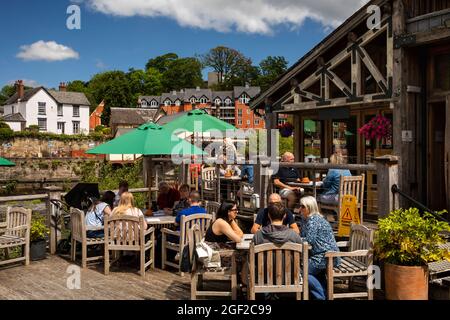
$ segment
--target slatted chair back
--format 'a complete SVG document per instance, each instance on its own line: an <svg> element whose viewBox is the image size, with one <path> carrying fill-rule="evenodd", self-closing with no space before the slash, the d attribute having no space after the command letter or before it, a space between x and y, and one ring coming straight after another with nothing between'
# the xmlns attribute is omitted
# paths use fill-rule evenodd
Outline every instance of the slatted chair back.
<svg viewBox="0 0 450 320"><path fill-rule="evenodd" d="M71 237L75 240L81 242L83 241L83 238L86 238L86 230L85 219L85 215L83 211L76 208L70 208L71 233Z"/></svg>
<svg viewBox="0 0 450 320"><path fill-rule="evenodd" d="M341 208L342 199L344 195L352 195L356 197L357 201L357 207L359 211L361 224L363 220L363 211L364 189L365 175L363 174L359 176L340 176L340 183L339 206L339 213Z"/></svg>
<svg viewBox="0 0 450 320"><path fill-rule="evenodd" d="M351 223L351 229L349 243L349 248L350 252L360 250L371 250L373 247L374 235L374 231L361 224L357 224ZM362 263L366 266L368 266L370 256L369 255L365 256L359 256L353 258Z"/></svg>
<svg viewBox="0 0 450 320"><path fill-rule="evenodd" d="M14 236L21 238L26 238L30 231L31 221L31 217L32 213L30 209L28 209L17 207L8 207L6 214L6 226L5 235Z"/></svg>
<svg viewBox="0 0 450 320"><path fill-rule="evenodd" d="M199 175L198 168L196 167L191 167L189 170L189 181L190 188L195 190L198 191L199 183Z"/></svg>
<svg viewBox="0 0 450 320"><path fill-rule="evenodd" d="M180 248L182 249L188 242L189 231L194 225L198 225L201 232L202 237L203 237L210 225L212 220L212 214L194 214L187 216L181 216L180 231Z"/></svg>
<svg viewBox="0 0 450 320"><path fill-rule="evenodd" d="M220 206L220 203L215 201L207 201L206 205L206 209L207 213L211 215L212 216L212 220L215 220L216 215Z"/></svg>
<svg viewBox="0 0 450 320"><path fill-rule="evenodd" d="M124 250L139 251L145 242L144 235L145 231L144 222L144 216L137 217L126 215L116 215L118 216L105 217L105 246L107 246L109 250Z"/></svg>
<svg viewBox="0 0 450 320"><path fill-rule="evenodd" d="M255 293L284 292L293 292L297 293L297 299L299 299L302 292L304 299L308 299L308 245L306 242L302 244L292 243L286 243L282 245L278 245L271 243L257 245L251 244L249 256L250 258L249 270L250 276L250 299L254 300Z"/></svg>
<svg viewBox="0 0 450 320"><path fill-rule="evenodd" d="M207 190L214 190L216 186L217 180L216 168L214 167L210 167L206 168L202 168L202 187Z"/></svg>
<svg viewBox="0 0 450 320"><path fill-rule="evenodd" d="M189 256L191 259L191 273L196 271L197 267L196 260L194 255L194 251L196 246L196 244L200 242L203 236L202 231L199 225L198 224L194 224L188 231L188 238L189 252Z"/></svg>

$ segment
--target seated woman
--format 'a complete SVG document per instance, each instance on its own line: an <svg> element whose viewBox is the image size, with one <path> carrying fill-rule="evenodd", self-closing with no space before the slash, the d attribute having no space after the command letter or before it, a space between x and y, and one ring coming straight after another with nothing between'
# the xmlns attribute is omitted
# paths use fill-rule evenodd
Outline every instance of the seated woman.
<svg viewBox="0 0 450 320"><path fill-rule="evenodd" d="M128 192L124 192L121 196L119 204L112 212L112 216L125 215L137 217L144 216L141 210L135 206L135 203L134 198L132 194ZM147 224L144 218L144 226L146 230L147 228Z"/></svg>
<svg viewBox="0 0 450 320"><path fill-rule="evenodd" d="M340 176L350 176L352 175L349 170L335 169L329 169L326 177L323 182L323 187L324 191L319 197L319 202L324 204L337 205L339 201L340 183ZM330 164L344 164L345 162L344 157L338 153L334 153L330 158Z"/></svg>
<svg viewBox="0 0 450 320"><path fill-rule="evenodd" d="M112 191L107 191L100 200L93 198L91 198L92 203L86 214L85 219L85 223L87 228L92 227L103 227L104 223L104 216L111 215L111 208L115 195ZM88 238L100 238L104 237L104 230L102 229L100 230L89 230L86 232Z"/></svg>
<svg viewBox="0 0 450 320"><path fill-rule="evenodd" d="M180 200L175 202L174 206L172 210L174 216L177 216L178 213L183 210L190 207L189 199L190 189L189 185L185 184L182 184L179 188L180 198Z"/></svg>
<svg viewBox="0 0 450 320"><path fill-rule="evenodd" d="M173 213L172 209L175 203L175 202L180 200L180 195L179 191L175 188L171 187L168 182L164 181L161 181L158 185L159 193L157 199L157 205L159 210L163 210L166 215L172 215Z"/></svg>
<svg viewBox="0 0 450 320"><path fill-rule="evenodd" d="M238 211L236 202L231 200L224 200L224 201L219 208L216 214L216 219L210 226L206 232L205 237L205 241L210 242L224 243L230 241L237 242L241 242L244 233L243 232L235 221Z"/></svg>
<svg viewBox="0 0 450 320"><path fill-rule="evenodd" d="M309 286L312 297L319 300L325 300L326 284L326 276L327 259L324 254L329 251L339 251L336 243L331 225L322 216L319 212L318 206L314 197L310 196L307 196L300 199L301 224L300 227L301 237L305 239L311 247L308 263ZM339 259L335 259L334 264L336 267L340 263Z"/></svg>

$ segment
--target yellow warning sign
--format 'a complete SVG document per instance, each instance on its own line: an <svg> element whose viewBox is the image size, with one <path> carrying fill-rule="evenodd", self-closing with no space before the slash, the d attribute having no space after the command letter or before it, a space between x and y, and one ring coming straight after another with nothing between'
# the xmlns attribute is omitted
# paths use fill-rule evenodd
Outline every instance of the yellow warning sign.
<svg viewBox="0 0 450 320"><path fill-rule="evenodd" d="M341 201L342 201L341 209L340 214L338 232L338 236L349 236L350 232L350 226L352 222L356 224L360 224L360 219L357 207L357 200L355 196L351 195L344 195Z"/></svg>

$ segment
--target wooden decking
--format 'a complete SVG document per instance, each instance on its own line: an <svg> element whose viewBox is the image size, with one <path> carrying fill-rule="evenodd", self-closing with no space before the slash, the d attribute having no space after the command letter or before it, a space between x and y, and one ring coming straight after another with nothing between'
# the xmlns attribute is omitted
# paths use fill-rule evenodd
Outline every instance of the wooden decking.
<svg viewBox="0 0 450 320"><path fill-rule="evenodd" d="M190 298L190 289L189 276L182 277L175 273L157 269L148 271L144 280L139 276L137 268L111 268L111 273L107 277L103 273L103 264L95 265L81 270L81 289L67 289L67 280L70 275L66 270L72 263L56 255L50 255L44 260L31 262L29 266L18 265L0 269L0 299L11 299L18 300L29 299L34 300L53 299L110 300L130 299L135 300L146 299L174 300Z"/></svg>

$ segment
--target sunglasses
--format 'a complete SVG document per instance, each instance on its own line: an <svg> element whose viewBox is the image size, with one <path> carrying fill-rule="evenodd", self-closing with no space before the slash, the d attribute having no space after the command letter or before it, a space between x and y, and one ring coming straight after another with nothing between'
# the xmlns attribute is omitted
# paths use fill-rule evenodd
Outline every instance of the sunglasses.
<svg viewBox="0 0 450 320"><path fill-rule="evenodd" d="M239 210L236 208L234 209L229 210L232 212L237 212Z"/></svg>

